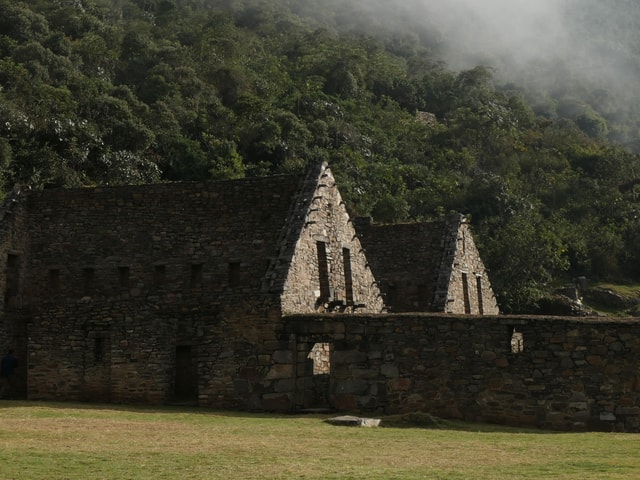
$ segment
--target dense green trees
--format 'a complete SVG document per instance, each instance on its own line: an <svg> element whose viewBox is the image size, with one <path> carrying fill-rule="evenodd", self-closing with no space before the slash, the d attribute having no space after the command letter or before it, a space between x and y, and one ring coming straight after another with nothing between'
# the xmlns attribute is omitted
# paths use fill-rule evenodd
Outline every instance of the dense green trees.
<svg viewBox="0 0 640 480"><path fill-rule="evenodd" d="M47 0L22 2L0 0L0 177L4 191L21 182L32 186L140 183L184 179L221 179L302 170L309 162L330 161L353 215L370 215L383 222L440 218L452 210L469 213L502 307L509 311L527 311L554 285L578 276L628 278L640 276L640 239L638 214L640 163L632 148L623 149L608 142L615 140L632 146L638 130L633 109L612 108L607 101L616 95L605 88L570 91L497 85L492 70L484 66L453 73L435 55L438 37L425 29L395 31L343 2L195 0Z"/></svg>

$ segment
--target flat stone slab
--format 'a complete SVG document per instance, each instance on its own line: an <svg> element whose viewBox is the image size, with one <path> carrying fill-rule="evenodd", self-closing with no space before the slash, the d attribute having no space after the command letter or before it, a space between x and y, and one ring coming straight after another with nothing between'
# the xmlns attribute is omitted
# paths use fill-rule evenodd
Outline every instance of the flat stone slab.
<svg viewBox="0 0 640 480"><path fill-rule="evenodd" d="M375 427L379 426L381 420L373 418L365 418L354 416L348 415L341 416L330 418L325 421L333 425L346 426Z"/></svg>

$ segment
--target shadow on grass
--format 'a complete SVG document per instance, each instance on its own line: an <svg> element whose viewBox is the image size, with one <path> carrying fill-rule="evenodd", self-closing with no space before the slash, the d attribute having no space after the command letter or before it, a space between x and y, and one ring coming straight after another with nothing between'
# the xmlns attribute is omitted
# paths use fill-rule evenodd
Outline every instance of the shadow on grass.
<svg viewBox="0 0 640 480"><path fill-rule="evenodd" d="M82 402L32 401L26 400L0 400L0 409L13 408L35 408L39 407L51 409L69 410L100 411L108 411L128 413L169 414L183 413L188 414L199 415L233 417L258 417L262 416L266 418L281 416L267 414L228 410L219 410L205 407L178 405L155 405L133 404L117 404Z"/></svg>
<svg viewBox="0 0 640 480"><path fill-rule="evenodd" d="M518 434L522 433L535 434L558 434L563 432L548 430L544 430L533 428L515 427L496 424L467 422L460 420L454 420L444 419L422 412L414 412L400 415L391 415L383 417L380 426L388 428L417 428L439 430L446 430L463 431L477 433L511 433Z"/></svg>
<svg viewBox="0 0 640 480"><path fill-rule="evenodd" d="M230 418L266 418L270 419L313 418L323 422L338 414L293 412L288 413L251 412L237 410L223 410L204 407L177 405L145 405L68 402L13 400L0 400L0 409L23 408L44 408L48 409L94 411L106 411L142 414L182 414L225 417ZM423 412L413 412L400 415L384 415L376 417L381 419L380 427L385 428L448 430L478 433L547 434L576 433L530 428L514 427L494 424L474 423L457 420L442 419Z"/></svg>

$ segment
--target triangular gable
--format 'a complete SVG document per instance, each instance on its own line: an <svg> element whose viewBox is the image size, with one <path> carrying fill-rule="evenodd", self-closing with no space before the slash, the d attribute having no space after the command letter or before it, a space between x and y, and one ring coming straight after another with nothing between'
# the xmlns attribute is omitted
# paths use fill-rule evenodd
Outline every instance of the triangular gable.
<svg viewBox="0 0 640 480"><path fill-rule="evenodd" d="M465 217L459 214L454 214L447 219L442 238L442 259L439 271L438 288L434 304L439 310L447 313L464 314L491 315L499 314L499 308L488 277L488 273L481 259L473 238L470 227Z"/></svg>
<svg viewBox="0 0 640 480"><path fill-rule="evenodd" d="M388 310L397 312L438 311L450 313L477 313L492 314L498 312L486 272L474 243L467 223L461 215L455 214L442 221L385 225L375 225L368 219L357 219L356 230L374 275L385 297L385 305ZM466 275L467 286L463 288L463 274ZM480 298L476 295L479 291L483 292ZM465 304L465 293L468 297Z"/></svg>
<svg viewBox="0 0 640 480"><path fill-rule="evenodd" d="M383 304L381 296L345 207L330 169L325 163L318 168L310 170L305 178L295 210L290 215L288 236L283 244L283 251L291 252L291 257L283 256L284 261L290 258L285 281L282 287L282 309L284 313L301 313L317 311L345 311L382 312Z"/></svg>

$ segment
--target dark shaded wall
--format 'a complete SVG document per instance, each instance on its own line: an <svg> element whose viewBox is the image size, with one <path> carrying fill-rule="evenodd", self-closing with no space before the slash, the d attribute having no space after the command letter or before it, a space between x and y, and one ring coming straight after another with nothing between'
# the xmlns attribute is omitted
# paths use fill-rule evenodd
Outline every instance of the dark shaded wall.
<svg viewBox="0 0 640 480"><path fill-rule="evenodd" d="M481 314L494 315L500 313L487 273L474 242L470 227L463 215L453 214L443 221L420 223L383 225L372 224L369 219L357 219L355 223L357 234L362 244L370 266L379 286L385 297L385 304L389 312L441 312L459 314Z"/></svg>
<svg viewBox="0 0 640 480"><path fill-rule="evenodd" d="M416 411L423 411L446 418L563 430L611 430L640 432L640 319L614 321L598 318L549 318L454 316L435 314L399 314L372 316L286 316L287 331L295 336L299 354L297 359L298 389L294 394L299 405L302 401L302 390L311 384L309 370L304 368L306 346L319 342L330 342L332 351L329 394L332 405L339 409L387 414ZM522 350L514 354L512 344L514 330L522 335Z"/></svg>
<svg viewBox="0 0 640 480"><path fill-rule="evenodd" d="M20 296L28 319L28 390L30 399L84 400L156 403L185 400L205 406L242 408L261 405L261 395L269 393L269 386L261 386L254 400L255 373L247 372L246 367L257 368L261 357L266 369L281 327L278 295L264 289L263 281L275 255L292 199L299 187L298 178L274 177L266 179L194 184L183 184L32 192L26 196L23 268Z"/></svg>
<svg viewBox="0 0 640 480"><path fill-rule="evenodd" d="M381 312L382 302L329 170L324 165L311 170L304 179L297 176L281 176L210 183L188 183L28 192L9 203L0 226L0 260L4 265L5 316L0 338L6 338L5 346L18 345L22 364L20 390L31 399L158 403L177 402L224 408L291 410L292 356L296 347L285 332L281 314L284 307L299 312L324 310L331 299L318 300L319 280L318 242L326 247L326 282L343 308ZM351 283L351 304L345 303L348 279Z"/></svg>
<svg viewBox="0 0 640 480"><path fill-rule="evenodd" d="M443 234L446 226L444 222L380 225L372 224L369 218L358 218L354 223L355 229L364 249L370 266L379 286L385 297L385 306L392 312L400 312L437 311L440 306L434 305L436 292L438 288L438 278L444 253ZM446 298L446 284L444 294Z"/></svg>
<svg viewBox="0 0 640 480"><path fill-rule="evenodd" d="M26 396L27 386L27 332L29 316L22 290L25 279L25 260L28 247L28 226L26 222L26 210L24 204L19 201L19 190L17 189L6 197L0 208L0 273L0 289L4 294L0 303L0 356L4 356L9 349L14 350L19 362L18 367L14 374L12 395L21 398Z"/></svg>

